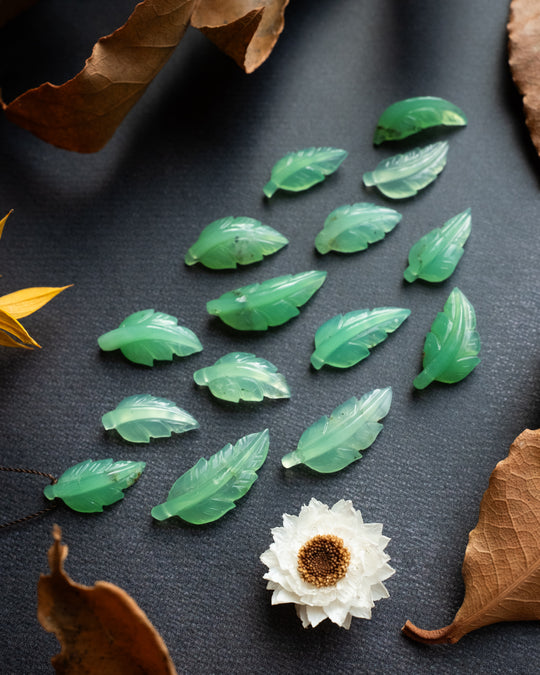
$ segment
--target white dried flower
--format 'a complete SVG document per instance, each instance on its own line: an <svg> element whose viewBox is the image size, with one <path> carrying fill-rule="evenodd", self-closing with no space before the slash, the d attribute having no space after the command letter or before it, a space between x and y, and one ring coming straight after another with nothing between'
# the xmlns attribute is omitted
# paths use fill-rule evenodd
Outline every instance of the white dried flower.
<svg viewBox="0 0 540 675"><path fill-rule="evenodd" d="M272 604L293 603L304 627L315 626L327 618L346 629L350 627L352 617L371 619L371 610L375 601L389 596L383 581L392 575L395 570L387 564L390 557L383 551L390 539L382 535L382 524L364 524L360 511L355 510L351 501L341 500L331 508L312 497L309 504L302 507L299 516L283 514L283 527L272 528L273 542L259 559L269 568L264 578L268 580L267 588L273 591Z"/></svg>

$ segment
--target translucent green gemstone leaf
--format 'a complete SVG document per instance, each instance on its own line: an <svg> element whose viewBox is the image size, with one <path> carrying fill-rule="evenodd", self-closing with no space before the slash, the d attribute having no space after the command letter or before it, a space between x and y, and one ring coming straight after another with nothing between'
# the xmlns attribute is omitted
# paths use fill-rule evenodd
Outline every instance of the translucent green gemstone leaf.
<svg viewBox="0 0 540 675"><path fill-rule="evenodd" d="M339 471L362 457L361 450L365 450L373 443L383 427L378 421L387 415L390 408L393 391L389 388L376 389L363 395L361 399L351 398L334 410L329 417L324 416L303 432L296 450L282 457L283 467L288 468L301 463L318 472L327 473Z"/></svg>
<svg viewBox="0 0 540 675"><path fill-rule="evenodd" d="M471 232L471 210L470 208L447 221L443 227L434 229L428 233L412 246L409 252L409 265L404 273L404 278L409 282L413 282L418 278L431 282L439 282L449 278L455 269L464 252L463 247Z"/></svg>
<svg viewBox="0 0 540 675"><path fill-rule="evenodd" d="M263 257L274 253L286 245L288 241L285 237L271 227L264 225L259 221L246 217L227 217L215 221L208 225L201 233L198 240L188 251L185 257L185 264L192 265L199 262L211 269L225 269L236 268L237 264L246 265L263 259Z"/></svg>
<svg viewBox="0 0 540 675"><path fill-rule="evenodd" d="M219 317L224 323L238 330L265 330L269 327L281 325L299 314L298 308L305 304L320 287L323 283L327 275L326 271L309 271L293 275L286 275L246 286L227 292L220 297L207 303L207 309L208 313Z"/></svg>
<svg viewBox="0 0 540 675"><path fill-rule="evenodd" d="M405 99L390 105L382 114L378 121L373 141L377 145L384 141L397 140L407 137L427 128L441 125L448 126L463 126L467 125L467 119L463 111L451 102L441 98L428 96Z"/></svg>
<svg viewBox="0 0 540 675"><path fill-rule="evenodd" d="M103 415L102 424L106 430L115 429L127 441L135 443L148 443L151 438L164 437L170 437L173 432L180 433L200 427L198 422L188 413L179 407L172 401L147 394L130 396L121 401L116 409Z"/></svg>
<svg viewBox="0 0 540 675"><path fill-rule="evenodd" d="M281 158L274 166L271 173L271 179L265 186L263 190L265 195L270 198L279 188L295 192L305 190L324 180L326 176L335 172L348 155L347 151L329 147L312 147L295 152L290 153Z"/></svg>
<svg viewBox="0 0 540 675"><path fill-rule="evenodd" d="M323 229L316 235L315 246L319 253L325 254L332 250L344 253L350 253L365 250L370 244L380 240L398 224L402 217L398 212L386 207L382 207L367 203L358 203L351 205L341 206L330 213L325 222Z"/></svg>
<svg viewBox="0 0 540 675"><path fill-rule="evenodd" d="M438 313L425 340L424 348L423 369L413 382L415 388L422 389L435 380L444 383L455 383L465 378L479 363L480 339L476 329L476 318L473 306L458 288L454 288L444 306L443 313Z"/></svg>
<svg viewBox="0 0 540 675"><path fill-rule="evenodd" d="M196 371L193 376L196 383L202 386L208 386L213 395L221 399L233 402L241 400L250 401L262 401L264 397L273 399L290 397L290 391L284 376L277 372L276 366L269 362L250 353L238 352L233 352L222 357L213 365Z"/></svg>
<svg viewBox="0 0 540 675"><path fill-rule="evenodd" d="M102 335L98 339L98 344L102 350L109 351L120 349L123 355L131 361L140 364L152 366L154 360L172 360L173 356L186 356L202 350L202 346L195 333L186 327L177 325L178 321L175 317L149 309L137 312L127 317L118 328Z"/></svg>
<svg viewBox="0 0 540 675"><path fill-rule="evenodd" d="M102 512L104 507L124 498L123 490L129 487L139 478L145 467L145 462L125 461L114 462L112 459L96 460L86 460L70 468L63 473L55 484L46 486L43 491L47 499L60 498L71 508L77 511L87 513Z"/></svg>
<svg viewBox="0 0 540 675"><path fill-rule="evenodd" d="M410 309L384 307L371 310L367 309L350 312L344 315L338 315L323 324L317 331L315 337L316 348L311 357L311 363L316 369L320 369L325 364L341 368L347 368L359 362L369 356L371 348L385 340L390 333L396 330L410 314Z"/></svg>
<svg viewBox="0 0 540 675"><path fill-rule="evenodd" d="M393 199L399 199L412 196L435 180L446 165L448 142L442 141L421 148L417 148L407 153L396 155L380 162L374 171L365 173L363 177L364 184L369 187L374 185L386 196Z"/></svg>
<svg viewBox="0 0 540 675"><path fill-rule="evenodd" d="M240 439L234 446L228 444L207 460L202 458L173 484L166 502L154 507L151 513L154 518L161 521L177 515L184 520L193 524L201 524L213 522L235 507L235 502L245 495L257 478L257 471L263 464L268 454L269 440L268 430L261 432L248 435Z"/></svg>

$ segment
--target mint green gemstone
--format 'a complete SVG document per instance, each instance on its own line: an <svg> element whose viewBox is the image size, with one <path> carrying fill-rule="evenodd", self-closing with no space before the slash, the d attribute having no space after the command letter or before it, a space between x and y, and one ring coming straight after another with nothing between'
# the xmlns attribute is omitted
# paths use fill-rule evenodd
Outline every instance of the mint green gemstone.
<svg viewBox="0 0 540 675"><path fill-rule="evenodd" d="M135 443L148 443L151 438L170 437L172 433L182 433L199 427L198 422L187 412L168 399L155 397L148 394L134 395L123 399L115 409L103 415L102 424L106 430L115 429L125 440Z"/></svg>
<svg viewBox="0 0 540 675"><path fill-rule="evenodd" d="M396 330L411 313L409 309L385 307L371 310L365 309L350 312L344 315L338 315L323 324L317 331L315 337L316 348L311 357L311 363L316 369L320 369L324 364L340 368L347 368L356 364L370 355L370 349L385 340L390 333Z"/></svg>
<svg viewBox="0 0 540 675"><path fill-rule="evenodd" d="M234 446L229 443L208 460L202 458L174 483L165 502L154 507L151 512L153 518L160 521L176 516L193 524L203 524L215 521L235 507L235 502L246 494L257 478L257 471L262 465L267 457L269 445L269 435L268 430L242 437Z"/></svg>
<svg viewBox="0 0 540 675"><path fill-rule="evenodd" d="M398 212L392 209L367 203L358 203L351 205L341 206L330 213L325 222L323 229L316 235L315 246L319 253L325 254L332 250L343 253L351 253L365 250L369 244L379 241L399 223L402 217Z"/></svg>
<svg viewBox="0 0 540 675"><path fill-rule="evenodd" d="M385 141L398 140L414 134L424 129L440 125L449 126L463 126L467 125L467 119L463 111L452 103L442 98L426 96L406 99L396 102L385 109L378 121L373 141L377 145Z"/></svg>
<svg viewBox="0 0 540 675"><path fill-rule="evenodd" d="M329 417L324 416L304 431L295 450L282 458L282 464L286 469L299 464L304 464L313 470L322 473L332 473L340 470L362 457L361 450L370 447L384 426L378 422L389 412L392 399L392 389L389 387L384 389L376 389L363 395L361 399L351 398L334 410Z"/></svg>
<svg viewBox="0 0 540 675"><path fill-rule="evenodd" d="M226 324L238 330L254 330L261 331L266 330L270 327L281 325L299 315L299 308L307 302L323 283L327 275L326 271L310 271L293 275L287 275L274 278L263 282L249 285L227 292L220 297L207 303L207 313L217 316Z"/></svg>
<svg viewBox="0 0 540 675"><path fill-rule="evenodd" d="M252 218L244 217L227 217L215 221L204 228L197 241L188 251L185 257L185 263L192 266L198 262L211 269L231 269L236 268L237 264L246 265L262 260L264 256L272 254L288 244L288 240L277 231Z"/></svg>
<svg viewBox="0 0 540 675"><path fill-rule="evenodd" d="M446 165L448 149L448 142L442 141L385 159L379 163L375 170L367 172L363 175L364 184L368 187L375 186L386 196L393 199L400 199L414 196L422 189L434 181Z"/></svg>
<svg viewBox="0 0 540 675"><path fill-rule="evenodd" d="M50 500L60 498L71 508L77 511L87 513L102 512L104 506L117 502L124 497L123 491L129 487L139 478L145 467L145 462L127 461L119 461L115 462L111 459L103 460L86 460L70 468L63 473L55 484L46 486L44 490L45 497Z"/></svg>
<svg viewBox="0 0 540 675"><path fill-rule="evenodd" d="M265 195L269 198L280 188L289 191L297 192L305 190L324 180L326 176L331 174L337 170L348 154L345 150L328 147L312 147L284 155L274 166L271 173L271 179L263 189Z"/></svg>
<svg viewBox="0 0 540 675"><path fill-rule="evenodd" d="M118 328L102 335L98 339L98 344L103 351L111 351L120 349L123 355L134 363L151 366L155 360L172 360L174 355L183 357L202 350L202 346L195 333L186 327L178 325L178 321L175 317L149 309L137 312L127 317Z"/></svg>
<svg viewBox="0 0 540 675"><path fill-rule="evenodd" d="M442 228L436 228L425 235L411 247L408 258L409 265L403 274L406 281L412 282L419 278L431 282L442 282L451 276L464 252L463 247L471 232L471 210L470 208L448 220Z"/></svg>
<svg viewBox="0 0 540 675"><path fill-rule="evenodd" d="M413 381L414 388L423 389L435 380L444 383L455 383L465 378L480 362L478 355L480 348L480 338L476 330L476 316L473 306L461 291L456 287L452 291L444 306L443 313L438 313L425 340L424 349L423 370Z"/></svg>
<svg viewBox="0 0 540 675"><path fill-rule="evenodd" d="M213 395L221 399L233 402L241 400L250 401L262 401L264 397L275 399L290 397L290 391L285 378L282 374L277 372L276 366L266 360L249 353L239 352L233 352L222 357L213 365L196 371L193 376L196 383L201 386L208 386Z"/></svg>

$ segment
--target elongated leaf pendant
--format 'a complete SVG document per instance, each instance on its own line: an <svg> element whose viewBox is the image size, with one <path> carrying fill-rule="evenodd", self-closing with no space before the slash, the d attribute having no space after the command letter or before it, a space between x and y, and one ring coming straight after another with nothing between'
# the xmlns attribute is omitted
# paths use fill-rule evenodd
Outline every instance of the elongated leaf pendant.
<svg viewBox="0 0 540 675"><path fill-rule="evenodd" d="M354 365L369 356L371 348L385 340L391 332L395 331L411 313L409 309L384 307L371 310L367 309L353 311L343 315L338 315L323 324L317 331L315 337L316 348L311 357L311 362L315 369L320 369L325 364L340 368L347 368Z"/></svg>
<svg viewBox="0 0 540 675"><path fill-rule="evenodd" d="M45 497L50 500L60 498L72 509L83 513L103 512L103 507L114 503L124 497L123 491L129 487L139 478L145 467L145 462L127 461L120 461L114 462L111 458L102 460L86 460L70 468L63 473L55 484L46 486L44 490Z"/></svg>
<svg viewBox="0 0 540 675"><path fill-rule="evenodd" d="M456 287L452 291L444 306L443 313L438 313L425 340L424 349L423 370L414 380L413 384L416 389L423 389L435 380L444 383L455 383L465 378L479 363L480 339L476 329L476 315L472 305L461 291Z"/></svg>
<svg viewBox="0 0 540 675"><path fill-rule="evenodd" d="M161 521L176 515L191 524L205 524L216 520L235 507L235 502L246 494L257 478L257 471L263 464L268 454L269 440L268 430L248 435L240 439L234 446L228 444L207 460L202 458L173 484L166 502L153 508L151 513L154 518Z"/></svg>
<svg viewBox="0 0 540 675"><path fill-rule="evenodd" d="M209 314L216 315L226 324L238 330L266 330L270 327L281 325L299 314L299 307L305 304L320 287L326 279L327 271L310 271L293 275L286 275L246 286L227 292L220 297L207 303L207 310Z"/></svg>
<svg viewBox="0 0 540 675"><path fill-rule="evenodd" d="M274 166L271 172L271 179L265 186L263 190L265 195L269 198L280 188L289 191L297 192L305 190L324 180L326 176L335 172L348 155L347 151L329 147L312 147L295 152L291 152L280 159Z"/></svg>
<svg viewBox="0 0 540 675"><path fill-rule="evenodd" d="M155 360L172 360L174 355L181 356L186 356L202 350L202 346L195 333L186 327L177 325L178 321L175 317L150 309L137 312L127 317L118 328L102 335L98 339L98 344L103 351L111 351L120 349L123 355L134 363L151 366Z"/></svg>
<svg viewBox="0 0 540 675"><path fill-rule="evenodd" d="M282 374L277 372L276 366L266 360L249 353L239 352L232 352L222 357L213 365L196 371L193 376L196 383L201 386L208 386L214 396L227 401L236 402L240 400L249 401L262 401L264 397L274 399L290 397L290 390L285 378Z"/></svg>
<svg viewBox="0 0 540 675"><path fill-rule="evenodd" d="M425 235L410 248L409 255L409 265L404 273L404 279L411 283L418 278L431 282L442 282L451 276L464 252L463 247L471 232L471 208L453 217L441 228L436 228Z"/></svg>
<svg viewBox="0 0 540 675"><path fill-rule="evenodd" d="M364 184L368 187L375 186L386 196L393 199L400 199L416 195L419 191L434 181L446 165L448 147L448 142L442 141L421 148L417 148L409 152L391 157L380 162L374 171L367 172L363 176Z"/></svg>
<svg viewBox="0 0 540 675"><path fill-rule="evenodd" d="M238 264L246 265L262 260L264 256L272 254L288 244L288 239L272 228L252 218L244 217L227 217L215 221L208 225L201 233L197 241L188 251L185 257L185 263L190 266L198 262L211 269L229 269L236 268Z"/></svg>
<svg viewBox="0 0 540 675"><path fill-rule="evenodd" d="M182 433L199 427L198 422L187 412L168 399L155 397L148 394L130 396L121 401L115 410L105 413L102 418L102 424L106 430L114 429L127 441L134 443L148 443L151 438L170 437L172 433Z"/></svg>
<svg viewBox="0 0 540 675"><path fill-rule="evenodd" d="M315 246L319 253L325 254L332 250L343 253L351 253L365 250L369 244L379 241L401 221L402 216L397 211L367 203L358 203L351 205L341 206L330 213L325 222L323 229L316 235Z"/></svg>
<svg viewBox="0 0 540 675"><path fill-rule="evenodd" d="M385 141L398 140L414 134L424 129L440 125L449 126L463 126L467 125L467 119L463 111L452 103L442 98L427 96L404 99L394 103L384 110L378 121L374 136L373 143L377 145Z"/></svg>
<svg viewBox="0 0 540 675"><path fill-rule="evenodd" d="M383 427L378 421L387 415L390 408L393 391L389 388L376 389L363 395L361 399L351 398L334 410L329 417L324 416L305 430L300 439L296 450L282 457L283 467L288 468L301 463L320 473L332 473L340 470L362 457L361 450L365 450L373 443Z"/></svg>

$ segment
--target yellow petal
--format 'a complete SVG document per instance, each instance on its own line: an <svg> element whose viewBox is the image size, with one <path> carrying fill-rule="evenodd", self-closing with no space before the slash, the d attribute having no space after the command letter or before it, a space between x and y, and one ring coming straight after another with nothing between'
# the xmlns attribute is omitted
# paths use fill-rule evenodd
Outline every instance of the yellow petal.
<svg viewBox="0 0 540 675"><path fill-rule="evenodd" d="M1 330L0 331L0 346L20 348L31 350L34 348L24 344L16 340L7 333Z"/></svg>
<svg viewBox="0 0 540 675"><path fill-rule="evenodd" d="M29 334L19 321L4 310L0 308L0 330L6 331L9 334L14 336L24 344L22 345L17 345L17 346L32 345L37 347L41 347ZM11 344L8 344L5 346L16 346Z"/></svg>
<svg viewBox="0 0 540 675"><path fill-rule="evenodd" d="M62 291L72 285L61 287L34 287L20 290L0 297L0 309L8 313L16 319L26 317L39 309Z"/></svg>
<svg viewBox="0 0 540 675"><path fill-rule="evenodd" d="M4 218L0 220L0 238L1 238L5 224L9 216L13 211L13 210L14 209L10 210Z"/></svg>

